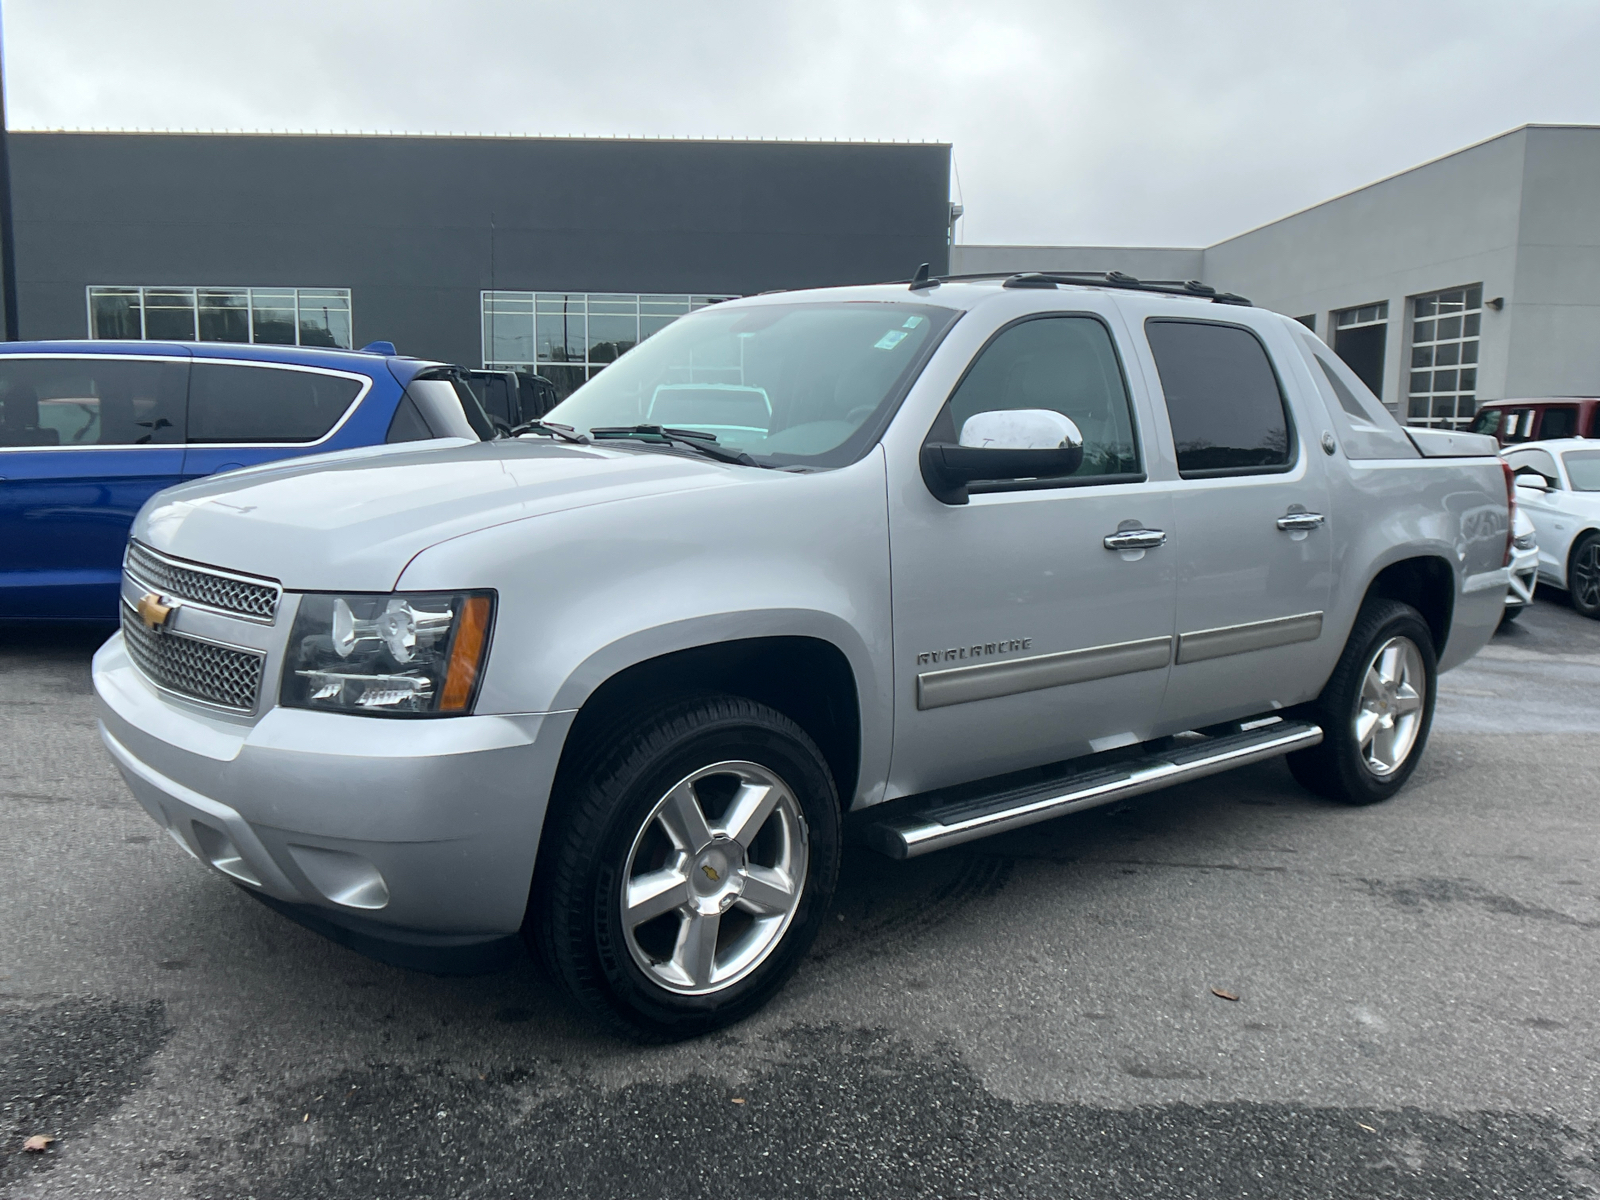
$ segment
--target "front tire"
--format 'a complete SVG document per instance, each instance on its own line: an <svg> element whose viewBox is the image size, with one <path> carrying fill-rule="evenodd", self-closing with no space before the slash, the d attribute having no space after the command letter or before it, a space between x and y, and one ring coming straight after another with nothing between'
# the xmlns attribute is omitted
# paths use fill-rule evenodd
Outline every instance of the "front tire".
<svg viewBox="0 0 1600 1200"><path fill-rule="evenodd" d="M622 725L564 775L552 798L527 932L550 969L576 1002L622 1032L657 1040L695 1036L735 1022L761 1007L797 968L825 916L836 883L840 853L840 808L831 772L814 743L793 721L767 707L737 696L690 697Z"/></svg>
<svg viewBox="0 0 1600 1200"><path fill-rule="evenodd" d="M1362 607L1336 669L1314 707L1314 717L1323 725L1324 741L1316 747L1287 756L1290 770L1301 784L1317 794L1348 804L1363 805L1385 801L1401 789L1420 760L1430 731L1435 701L1437 667L1431 632L1421 615L1411 606L1391 600L1372 600Z"/></svg>
<svg viewBox="0 0 1600 1200"><path fill-rule="evenodd" d="M1579 614L1592 619L1600 619L1600 534L1589 532L1579 539L1572 552L1568 572L1568 591L1573 607Z"/></svg>

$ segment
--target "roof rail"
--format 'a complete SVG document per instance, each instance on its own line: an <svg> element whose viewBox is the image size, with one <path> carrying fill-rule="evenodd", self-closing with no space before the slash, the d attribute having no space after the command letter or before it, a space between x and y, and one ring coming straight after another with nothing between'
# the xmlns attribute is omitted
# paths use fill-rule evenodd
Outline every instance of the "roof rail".
<svg viewBox="0 0 1600 1200"><path fill-rule="evenodd" d="M1216 303L1246 306L1254 306L1247 298L1233 293L1221 292L1197 280L1142 280L1118 271L1102 272L983 272L939 277L941 282L1003 280L1003 287L1052 289L1061 284L1097 287L1108 287L1206 299Z"/></svg>

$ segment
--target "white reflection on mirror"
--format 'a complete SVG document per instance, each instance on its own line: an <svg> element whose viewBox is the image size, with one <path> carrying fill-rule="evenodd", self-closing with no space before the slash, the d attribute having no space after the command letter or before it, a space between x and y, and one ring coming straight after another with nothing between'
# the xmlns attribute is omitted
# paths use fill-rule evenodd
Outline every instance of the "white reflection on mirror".
<svg viewBox="0 0 1600 1200"><path fill-rule="evenodd" d="M958 444L965 447L1003 449L1053 449L1082 446L1082 435L1075 423L1059 412L1045 409L1018 409L982 412L975 414L963 423Z"/></svg>

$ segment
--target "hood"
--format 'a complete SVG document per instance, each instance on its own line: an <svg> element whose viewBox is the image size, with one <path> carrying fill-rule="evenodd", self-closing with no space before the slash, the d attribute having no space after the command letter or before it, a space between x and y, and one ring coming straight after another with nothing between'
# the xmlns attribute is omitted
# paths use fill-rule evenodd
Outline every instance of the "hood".
<svg viewBox="0 0 1600 1200"><path fill-rule="evenodd" d="M438 542L497 524L621 499L730 485L741 475L765 473L672 453L518 439L422 448L369 448L226 473L165 490L149 501L134 524L134 537L156 549L189 560L276 579L288 590L389 591L414 555Z"/></svg>

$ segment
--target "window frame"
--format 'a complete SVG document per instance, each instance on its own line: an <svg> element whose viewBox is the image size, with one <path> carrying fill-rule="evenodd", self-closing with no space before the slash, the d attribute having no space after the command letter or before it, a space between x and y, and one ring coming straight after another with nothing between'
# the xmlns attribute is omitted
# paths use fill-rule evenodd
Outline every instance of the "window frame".
<svg viewBox="0 0 1600 1200"><path fill-rule="evenodd" d="M1156 370L1156 382L1159 389L1162 410L1167 416L1168 431L1172 438L1174 465L1180 479L1191 480L1288 474L1299 467L1303 448L1293 411L1281 372L1260 332L1246 324L1182 316L1153 315L1145 318L1143 328L1147 347ZM1177 441L1172 425L1172 417L1160 371L1160 362L1148 333L1149 326L1156 323L1203 325L1240 330L1250 335L1260 347L1272 374L1285 420L1288 441L1285 464L1241 467L1208 468L1185 470L1179 465Z"/></svg>
<svg viewBox="0 0 1600 1200"><path fill-rule="evenodd" d="M1134 452L1140 467L1140 471L1089 477L1064 476L1047 478L973 481L967 485L969 494L991 494L1004 492L1049 490L1142 483L1148 481L1148 467L1138 409L1130 383L1125 359L1111 323L1100 313L1089 310L1050 310L1025 314L1007 322L991 332L968 361L945 397L919 444L919 450L933 442L937 425L948 411L953 400L977 364L994 343L1009 330L1031 321L1068 318L1090 318L1099 324L1108 336L1121 381L1130 420Z"/></svg>
<svg viewBox="0 0 1600 1200"><path fill-rule="evenodd" d="M360 407L371 390L374 382L371 376L357 372L299 364L266 362L207 356L190 357L191 369L189 387L185 400L185 437L184 446L242 448L312 447L321 446L337 435ZM345 410L325 434L313 441L223 441L191 439L189 435L193 368L201 365L238 366L324 375L358 382L360 386Z"/></svg>

